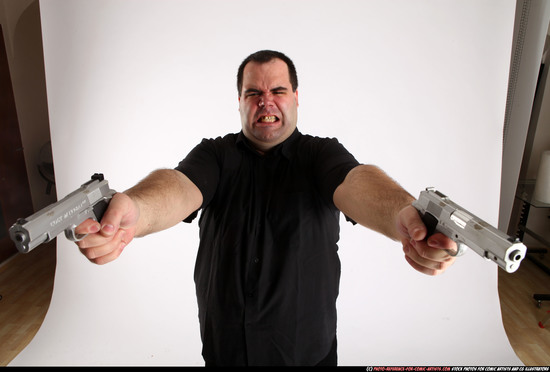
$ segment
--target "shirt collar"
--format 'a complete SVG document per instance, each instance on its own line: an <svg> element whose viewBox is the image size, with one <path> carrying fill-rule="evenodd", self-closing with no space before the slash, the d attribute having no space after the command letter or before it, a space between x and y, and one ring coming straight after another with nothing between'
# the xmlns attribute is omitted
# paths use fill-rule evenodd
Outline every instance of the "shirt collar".
<svg viewBox="0 0 550 372"><path fill-rule="evenodd" d="M284 155L287 159L291 159L295 152L295 144L297 140L301 135L297 127L290 136L284 141L280 144L271 149L266 155L270 155L274 156L280 154ZM243 147L252 152L259 155L259 154L254 148L246 137L242 131L237 134L236 144Z"/></svg>

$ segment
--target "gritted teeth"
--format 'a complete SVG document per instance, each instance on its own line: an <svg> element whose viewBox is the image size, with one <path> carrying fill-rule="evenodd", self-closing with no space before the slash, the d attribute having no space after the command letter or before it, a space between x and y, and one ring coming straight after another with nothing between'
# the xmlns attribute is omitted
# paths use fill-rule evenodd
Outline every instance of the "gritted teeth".
<svg viewBox="0 0 550 372"><path fill-rule="evenodd" d="M261 116L258 120L258 122L267 123L272 123L278 120L277 116L273 115L264 115L266 116Z"/></svg>

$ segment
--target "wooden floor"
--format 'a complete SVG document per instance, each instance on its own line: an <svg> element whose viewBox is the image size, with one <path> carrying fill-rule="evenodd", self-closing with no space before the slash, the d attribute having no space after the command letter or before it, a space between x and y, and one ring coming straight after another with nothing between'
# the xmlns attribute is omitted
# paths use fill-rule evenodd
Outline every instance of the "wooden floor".
<svg viewBox="0 0 550 372"><path fill-rule="evenodd" d="M504 327L511 344L517 355L526 366L550 366L550 319L544 324L545 328L539 327L539 322L550 314L550 301L543 302L540 308L536 306L537 302L533 298L533 294L537 293L544 294L550 294L550 276L527 258L522 261L520 268L517 272L510 274L503 271L499 272L499 291ZM550 254L543 255L534 254L530 256L539 259L543 259L543 263L550 267Z"/></svg>
<svg viewBox="0 0 550 372"><path fill-rule="evenodd" d="M19 254L0 267L0 349L0 366L5 366L31 341L41 324L49 306L52 291L55 268L55 242L42 246L25 255ZM545 328L541 328L538 324L550 311L550 302L546 302L538 309L532 295L536 293L550 293L550 277L527 259L524 259L517 273L509 274L502 271L499 274L499 286L504 326L512 346L518 356L526 366L550 366L550 320Z"/></svg>
<svg viewBox="0 0 550 372"><path fill-rule="evenodd" d="M53 289L56 260L55 240L26 254L18 254L0 266L0 320L0 366L5 366L30 342L40 327L48 309Z"/></svg>

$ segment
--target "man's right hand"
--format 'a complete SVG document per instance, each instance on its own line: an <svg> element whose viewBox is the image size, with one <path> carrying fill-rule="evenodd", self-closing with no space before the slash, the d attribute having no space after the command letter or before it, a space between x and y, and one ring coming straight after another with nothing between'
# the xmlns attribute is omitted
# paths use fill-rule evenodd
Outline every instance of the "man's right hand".
<svg viewBox="0 0 550 372"><path fill-rule="evenodd" d="M75 233L88 235L77 244L82 253L92 262L98 264L104 264L114 260L119 257L123 249L132 241L135 236L143 236L167 229L186 219L193 212L199 209L203 203L202 193L194 183L181 172L174 169L160 169L153 172L133 187L122 193L116 193L111 200L107 209L100 223L90 220L86 220L75 229Z"/></svg>
<svg viewBox="0 0 550 372"><path fill-rule="evenodd" d="M106 211L100 223L89 219L80 224L74 231L78 234L88 234L85 238L76 243L84 255L92 262L98 264L105 264L114 260L119 257L123 250L133 239L135 235L140 212L136 203L127 195L123 193L116 193L112 198Z"/></svg>

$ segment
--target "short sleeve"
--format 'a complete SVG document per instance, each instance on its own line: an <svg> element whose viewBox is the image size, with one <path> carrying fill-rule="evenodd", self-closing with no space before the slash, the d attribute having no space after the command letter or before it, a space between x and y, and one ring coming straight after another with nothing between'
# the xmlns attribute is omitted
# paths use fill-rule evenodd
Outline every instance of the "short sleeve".
<svg viewBox="0 0 550 372"><path fill-rule="evenodd" d="M318 147L315 164L315 173L320 189L322 196L331 203L333 203L333 196L336 189L344 180L349 172L354 168L360 164L351 153L350 153L336 138L321 140L316 147Z"/></svg>
<svg viewBox="0 0 550 372"><path fill-rule="evenodd" d="M213 140L203 139L178 165L175 169L183 173L198 187L202 194L203 200L202 208L207 205L212 199L216 191L219 180L220 166L217 157ZM189 222L196 217L197 213L196 211L184 222Z"/></svg>

